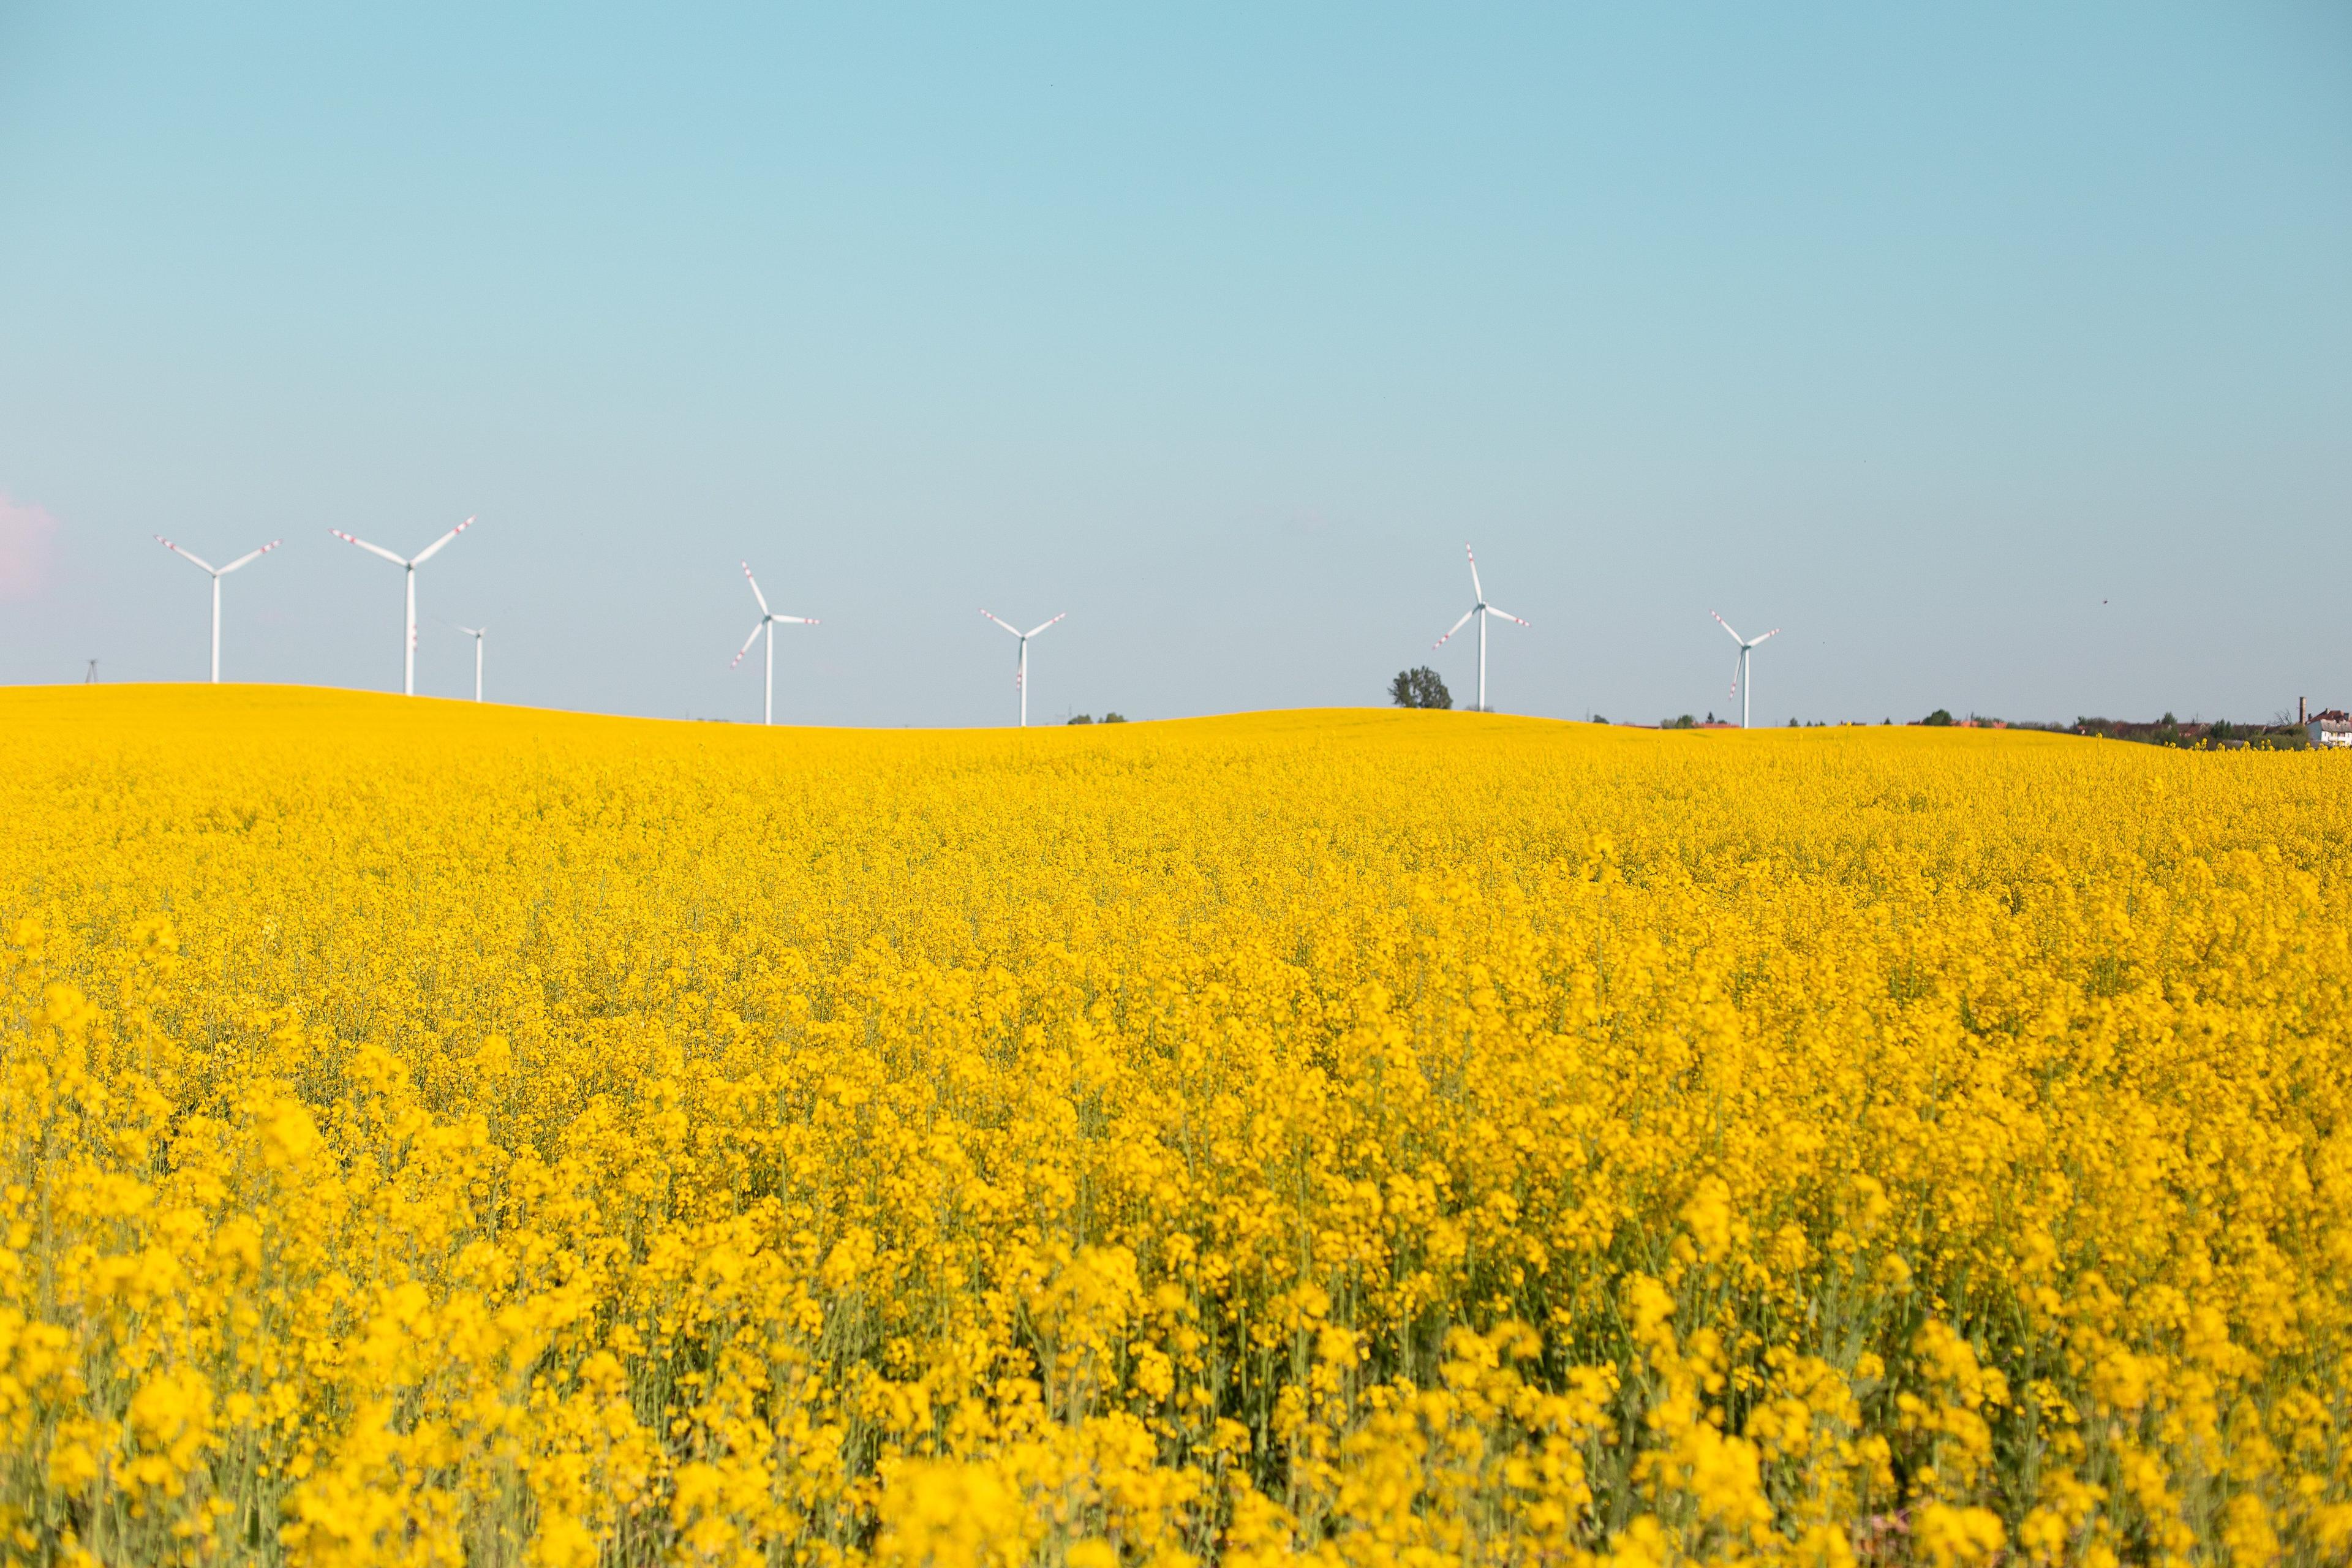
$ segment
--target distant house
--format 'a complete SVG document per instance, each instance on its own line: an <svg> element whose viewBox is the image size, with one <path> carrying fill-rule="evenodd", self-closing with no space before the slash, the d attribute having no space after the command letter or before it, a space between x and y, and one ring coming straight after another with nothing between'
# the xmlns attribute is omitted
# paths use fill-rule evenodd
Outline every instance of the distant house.
<svg viewBox="0 0 2352 1568"><path fill-rule="evenodd" d="M2307 715L2307 731L2310 744L2315 747L2335 747L2352 748L2352 714L2341 709L2332 709Z"/></svg>

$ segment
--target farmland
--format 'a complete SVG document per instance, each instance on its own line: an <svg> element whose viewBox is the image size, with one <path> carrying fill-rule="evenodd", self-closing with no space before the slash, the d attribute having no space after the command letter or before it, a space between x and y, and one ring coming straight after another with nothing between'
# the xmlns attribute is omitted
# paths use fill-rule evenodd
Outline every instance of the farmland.
<svg viewBox="0 0 2352 1568"><path fill-rule="evenodd" d="M2352 1520L2352 768L2315 754L2189 753L2031 733L1881 729L1660 734L1465 713L1333 711L1034 731L867 732L658 724L318 691L229 687L14 690L0 710L0 1537L38 1561L539 1563L1399 1562L2342 1562Z"/></svg>

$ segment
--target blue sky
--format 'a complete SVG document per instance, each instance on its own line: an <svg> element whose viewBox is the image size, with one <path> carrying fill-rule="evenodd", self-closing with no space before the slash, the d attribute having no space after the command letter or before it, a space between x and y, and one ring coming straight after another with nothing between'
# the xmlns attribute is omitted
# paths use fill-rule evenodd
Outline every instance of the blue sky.
<svg viewBox="0 0 2352 1568"><path fill-rule="evenodd" d="M727 663L757 616L736 563L748 556L777 607L823 618L779 644L779 720L887 725L1007 721L1013 645L979 609L1027 624L1070 613L1033 648L1033 716L1116 708L1137 717L1379 700L1396 669L1428 660L1468 700L1473 649L1429 645L1468 605L1467 540L1496 602L1535 623L1495 634L1490 695L1512 711L1641 719L1727 708L1734 648L1707 616L1786 631L1756 656L1757 719L1909 718L1937 705L2015 717L2269 713L2352 689L2352 9L2336 4L1844 6L946 8L812 12L0 4L0 681L200 679L205 667L205 580L150 536L224 558L280 535L287 547L226 581L226 677L397 689L400 574L329 536L338 527L407 552L471 513L481 522L420 573L420 689L469 690L471 644L444 622L488 623L492 697L620 713L757 719L759 673Z"/></svg>

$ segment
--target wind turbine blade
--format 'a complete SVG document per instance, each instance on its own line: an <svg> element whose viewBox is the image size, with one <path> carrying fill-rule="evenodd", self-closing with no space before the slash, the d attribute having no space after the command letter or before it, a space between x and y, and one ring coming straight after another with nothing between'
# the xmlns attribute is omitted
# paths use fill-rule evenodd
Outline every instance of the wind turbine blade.
<svg viewBox="0 0 2352 1568"><path fill-rule="evenodd" d="M1465 626L1477 612L1477 608L1475 605L1472 609L1465 614L1449 631L1439 638L1433 647L1440 647Z"/></svg>
<svg viewBox="0 0 2352 1568"><path fill-rule="evenodd" d="M1489 605L1485 607L1488 614L1497 616L1525 626L1531 625L1528 621L1508 612L1501 611L1498 607Z"/></svg>
<svg viewBox="0 0 2352 1568"><path fill-rule="evenodd" d="M219 568L219 574L226 574L256 560L279 546L284 542L280 540L272 542Z"/></svg>
<svg viewBox="0 0 2352 1568"><path fill-rule="evenodd" d="M1023 636L1018 629L983 608L981 613L987 618L1018 637Z"/></svg>
<svg viewBox="0 0 2352 1568"><path fill-rule="evenodd" d="M1480 583L1475 562L1475 552L1465 543L1465 555L1468 560L1474 581L1474 595L1479 602L1484 603L1483 587Z"/></svg>
<svg viewBox="0 0 2352 1568"><path fill-rule="evenodd" d="M410 564L420 564L430 558L470 526L476 519L470 517L429 545L415 557Z"/></svg>
<svg viewBox="0 0 2352 1568"><path fill-rule="evenodd" d="M1781 628L1777 627L1761 636L1747 646L1752 647L1774 636L1779 635Z"/></svg>
<svg viewBox="0 0 2352 1568"><path fill-rule="evenodd" d="M219 574L217 571L203 560L161 535L155 535L156 540L173 552L179 555L215 575Z"/></svg>
<svg viewBox="0 0 2352 1568"><path fill-rule="evenodd" d="M818 618L780 615L776 615L768 618L778 623L808 625L820 625Z"/></svg>
<svg viewBox="0 0 2352 1568"><path fill-rule="evenodd" d="M333 535L404 568L412 563L408 561L382 547L359 539L343 531L330 529Z"/></svg>
<svg viewBox="0 0 2352 1568"><path fill-rule="evenodd" d="M1745 646L1744 639L1717 613L1710 610L1710 614L1734 639L1736 643L1740 643Z"/></svg>
<svg viewBox="0 0 2352 1568"><path fill-rule="evenodd" d="M763 616L769 614L769 607L748 565L748 561L742 563L743 572L758 604L762 612Z"/></svg>
<svg viewBox="0 0 2352 1568"><path fill-rule="evenodd" d="M1025 634L1024 637L1034 637L1066 617L1067 612L1059 614Z"/></svg>
<svg viewBox="0 0 2352 1568"><path fill-rule="evenodd" d="M486 628L477 628L467 627L451 623L455 629L459 629L463 633L478 638L484 635Z"/></svg>
<svg viewBox="0 0 2352 1568"><path fill-rule="evenodd" d="M730 669L738 666L767 626L767 621L763 618L761 622L757 623L730 664Z"/></svg>

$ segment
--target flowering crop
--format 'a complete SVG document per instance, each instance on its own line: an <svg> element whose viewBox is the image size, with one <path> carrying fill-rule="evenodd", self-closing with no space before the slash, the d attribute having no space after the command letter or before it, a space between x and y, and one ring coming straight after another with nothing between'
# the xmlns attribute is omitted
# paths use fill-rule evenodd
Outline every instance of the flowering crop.
<svg viewBox="0 0 2352 1568"><path fill-rule="evenodd" d="M1653 734L1468 714L1339 712L1020 732L757 731L236 687L0 693L0 1551L39 1562L908 1563L1922 1562L2338 1562L2352 1551L2352 771L2328 756L2180 753L2037 734L1871 730Z"/></svg>

